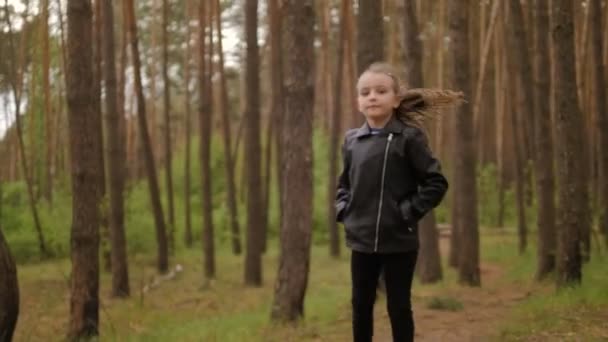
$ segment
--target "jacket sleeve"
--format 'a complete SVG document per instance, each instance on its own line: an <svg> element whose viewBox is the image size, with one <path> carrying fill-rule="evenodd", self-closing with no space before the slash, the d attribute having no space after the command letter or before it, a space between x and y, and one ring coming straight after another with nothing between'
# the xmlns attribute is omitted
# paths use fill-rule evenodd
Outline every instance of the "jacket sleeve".
<svg viewBox="0 0 608 342"><path fill-rule="evenodd" d="M420 129L416 128L414 133L406 142L406 153L413 168L415 177L418 184L418 189L417 193L400 203L400 209L403 216L407 221L418 221L439 204L443 198L448 188L448 184L447 179L442 175L440 162L433 156L428 144L426 137Z"/></svg>
<svg viewBox="0 0 608 342"><path fill-rule="evenodd" d="M335 203L336 215L336 222L343 222L345 210L348 203L350 199L350 182L349 178L350 166L350 157L346 148L346 136L341 149L342 150L343 168L338 180Z"/></svg>

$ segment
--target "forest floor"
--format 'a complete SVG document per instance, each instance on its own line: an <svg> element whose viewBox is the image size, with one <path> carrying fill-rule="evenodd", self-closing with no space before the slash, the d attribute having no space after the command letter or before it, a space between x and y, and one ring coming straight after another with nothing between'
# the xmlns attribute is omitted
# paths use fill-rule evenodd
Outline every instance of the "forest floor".
<svg viewBox="0 0 608 342"><path fill-rule="evenodd" d="M345 250L338 260L329 258L326 246L314 246L312 251L311 270L305 306L305 320L298 325L272 324L269 319L272 302L277 262L277 250L273 247L264 258L264 285L259 288L247 288L242 285L243 257L219 249L217 279L211 282L203 281L200 249L180 251L172 260L173 265L179 265L183 270L149 291L142 290L156 278L153 255L130 255L130 269L132 296L126 300L112 299L109 294L111 278L108 272L101 273L101 341L351 341L349 261ZM586 280L579 289L557 295L552 282L537 283L532 280L534 265L534 245L524 257L517 254L515 237L511 234L482 234L481 267L482 287L472 288L459 285L455 270L444 266L444 280L438 284L422 285L416 280L413 289L413 307L416 325L416 341L608 341L608 273L602 258L587 267ZM69 306L69 260L19 265L21 308L15 341L63 341L68 326ZM376 305L374 342L392 341L384 297L380 295ZM447 241L444 237L441 244L442 255L447 251Z"/></svg>

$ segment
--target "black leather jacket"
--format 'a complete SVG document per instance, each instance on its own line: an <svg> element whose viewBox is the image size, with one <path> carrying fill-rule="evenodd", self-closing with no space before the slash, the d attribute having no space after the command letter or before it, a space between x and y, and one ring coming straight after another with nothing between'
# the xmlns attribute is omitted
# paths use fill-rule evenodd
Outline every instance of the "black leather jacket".
<svg viewBox="0 0 608 342"><path fill-rule="evenodd" d="M359 252L376 253L391 253L411 251L418 248L417 222L429 211L439 204L448 188L448 182L442 174L439 161L434 158L429 148L425 134L418 127L410 126L394 118L377 134L373 136L367 123L359 128L347 131L342 149L344 169L340 177L335 201L337 221L345 224L347 246Z"/></svg>

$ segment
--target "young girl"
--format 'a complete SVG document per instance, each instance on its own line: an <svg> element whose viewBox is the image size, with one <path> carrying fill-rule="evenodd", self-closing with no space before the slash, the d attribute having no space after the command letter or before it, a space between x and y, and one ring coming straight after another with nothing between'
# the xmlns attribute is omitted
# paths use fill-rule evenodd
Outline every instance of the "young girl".
<svg viewBox="0 0 608 342"><path fill-rule="evenodd" d="M379 275L383 271L386 285L387 305L394 341L413 341L414 325L411 307L411 287L417 255L418 245L417 222L429 211L440 203L448 187L447 181L441 172L440 162L432 156L421 123L442 108L462 102L462 93L428 89L403 90L393 68L386 63L373 63L360 77L357 84L359 110L365 117L366 121L360 128L347 131L342 149L344 169L340 176L336 197L336 208L337 220L344 223L347 246L352 249L351 262L352 292L352 320L354 341L371 341L373 333L373 309Z"/></svg>

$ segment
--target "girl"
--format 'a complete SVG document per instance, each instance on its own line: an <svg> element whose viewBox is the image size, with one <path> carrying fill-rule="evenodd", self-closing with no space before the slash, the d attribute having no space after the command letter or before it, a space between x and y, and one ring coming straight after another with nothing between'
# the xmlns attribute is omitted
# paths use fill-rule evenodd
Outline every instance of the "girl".
<svg viewBox="0 0 608 342"><path fill-rule="evenodd" d="M373 309L379 276L382 269L385 279L388 309L394 341L413 341L414 325L411 308L410 293L418 249L417 222L429 211L440 203L448 187L447 181L441 172L440 163L432 155L422 128L422 122L440 109L461 102L464 95L457 92L427 89L403 89L392 67L385 63L373 63L360 77L357 84L359 110L365 117L366 121L360 128L347 131L342 149L344 169L339 179L335 205L338 222L344 222L347 246L352 249L351 259L353 332L354 341L371 341L373 333Z"/></svg>

